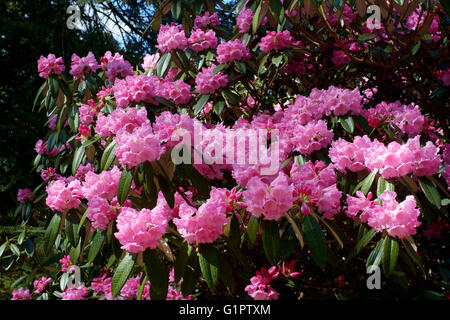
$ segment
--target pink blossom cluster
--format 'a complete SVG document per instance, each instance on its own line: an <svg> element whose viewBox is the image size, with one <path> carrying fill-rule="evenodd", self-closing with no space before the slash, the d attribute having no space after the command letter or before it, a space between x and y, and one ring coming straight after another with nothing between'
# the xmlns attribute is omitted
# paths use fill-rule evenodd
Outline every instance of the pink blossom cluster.
<svg viewBox="0 0 450 320"><path fill-rule="evenodd" d="M78 286L80 287L71 287L66 288L64 292L61 293L62 299L63 300L88 300L85 298L89 295L88 289L83 285Z"/></svg>
<svg viewBox="0 0 450 320"><path fill-rule="evenodd" d="M221 24L220 20L219 20L217 12L213 13L212 15L207 11L206 11L203 16L196 16L195 20L194 21L194 27L197 28L205 28L208 26L217 26Z"/></svg>
<svg viewBox="0 0 450 320"><path fill-rule="evenodd" d="M30 290L29 289L25 289L22 287L12 291L12 299L10 300L31 300Z"/></svg>
<svg viewBox="0 0 450 320"><path fill-rule="evenodd" d="M105 74L109 82L114 83L116 77L124 78L129 75L133 75L133 68L129 62L124 59L122 55L116 52L114 55L108 50L100 60L101 64L101 68L106 71Z"/></svg>
<svg viewBox="0 0 450 320"><path fill-rule="evenodd" d="M99 67L95 57L92 52L89 52L87 56L85 57L80 58L79 56L74 53L72 56L71 68L70 73L75 79L79 79L81 78L86 74L90 72L95 73Z"/></svg>
<svg viewBox="0 0 450 320"><path fill-rule="evenodd" d="M250 284L246 286L245 290L248 294L251 297L255 300L277 300L280 294L270 286L270 282L278 278L280 274L279 269L275 266L273 266L267 270L263 266L260 271L256 271L256 275L250 279Z"/></svg>
<svg viewBox="0 0 450 320"><path fill-rule="evenodd" d="M228 82L228 76L219 72L214 74L214 70L216 66L213 63L210 68L203 67L201 72L198 73L195 80L196 85L195 89L201 94L212 94L218 89L226 86Z"/></svg>
<svg viewBox="0 0 450 320"><path fill-rule="evenodd" d="M439 80L441 80L445 86L450 86L450 68L445 69L447 70L439 70L437 74Z"/></svg>
<svg viewBox="0 0 450 320"><path fill-rule="evenodd" d="M82 104L79 108L79 115L80 123L85 125L89 125L90 124L94 121L94 117L99 113L101 108L103 107L103 103L99 103L97 106L93 99L89 99L87 104Z"/></svg>
<svg viewBox="0 0 450 320"><path fill-rule="evenodd" d="M74 208L78 208L81 203L80 199L82 198L82 188L79 180L74 179L70 181L61 180L55 180L50 182L46 189L47 194L46 203L52 210L62 212L66 210Z"/></svg>
<svg viewBox="0 0 450 320"><path fill-rule="evenodd" d="M259 45L261 51L265 52L269 52L273 50L277 51L291 46L295 43L293 38L288 30L278 32L274 31L266 31L266 36L263 37Z"/></svg>
<svg viewBox="0 0 450 320"><path fill-rule="evenodd" d="M115 165L111 170L107 171L103 171L98 174L92 171L87 172L83 185L82 190L83 197L89 200L95 197L100 197L107 200L112 200L116 196L119 180L120 180L121 172Z"/></svg>
<svg viewBox="0 0 450 320"><path fill-rule="evenodd" d="M58 75L62 73L65 69L65 65L64 67L62 56L57 58L54 54L49 54L47 57L41 56L38 61L38 68L39 76L47 80L49 76L53 74L54 75Z"/></svg>
<svg viewBox="0 0 450 320"><path fill-rule="evenodd" d="M295 146L295 150L303 154L310 154L315 151L317 151L328 146L333 138L333 131L327 128L327 123L321 119L317 121L312 121L303 126L299 125L297 129L297 133L291 132L294 133L290 138L290 142Z"/></svg>
<svg viewBox="0 0 450 320"><path fill-rule="evenodd" d="M232 41L231 40L220 44L217 48L217 61L221 64L223 64L244 59L247 59L251 57L250 51L249 50L244 43L242 43L240 39L236 39Z"/></svg>
<svg viewBox="0 0 450 320"><path fill-rule="evenodd" d="M253 18L254 14L252 10L243 8L239 13L236 19L236 22L240 33L246 33L249 31Z"/></svg>
<svg viewBox="0 0 450 320"><path fill-rule="evenodd" d="M165 147L161 146L157 135L154 134L150 124L144 124L138 127L137 127L131 132L123 129L119 130L114 139L116 146L114 153L118 158L119 162L123 167L126 166L130 168L134 167L146 161L150 162L159 159L161 155L165 152Z"/></svg>
<svg viewBox="0 0 450 320"><path fill-rule="evenodd" d="M410 137L414 137L421 133L426 122L426 118L422 114L418 106L413 104L408 105L404 105L397 101L394 103L381 102L374 108L363 111L363 115L368 119L370 125L375 128L382 124L391 123L395 125L408 135Z"/></svg>
<svg viewBox="0 0 450 320"><path fill-rule="evenodd" d="M200 29L195 29L191 34L188 40L189 44L189 47L193 49L194 51L199 52L209 49L217 48L218 40L214 31L209 29L206 33L204 30Z"/></svg>
<svg viewBox="0 0 450 320"><path fill-rule="evenodd" d="M24 204L31 201L36 197L33 193L31 189L27 188L21 189L20 187L18 190L17 197L17 201L23 204Z"/></svg>
<svg viewBox="0 0 450 320"><path fill-rule="evenodd" d="M136 108L130 107L126 109L118 108L106 116L102 113L98 113L98 118L96 122L95 132L103 138L117 134L121 129L131 133L136 128L141 126L145 124L151 124L147 116L147 112L145 108Z"/></svg>
<svg viewBox="0 0 450 320"><path fill-rule="evenodd" d="M58 148L55 144L52 149L51 152L48 148L48 141L45 141L45 142L40 139L36 142L34 150L41 155L46 154L52 157L56 156L60 153L67 148L67 149L71 150L70 145L68 144L63 144Z"/></svg>
<svg viewBox="0 0 450 320"><path fill-rule="evenodd" d="M43 180L43 181L47 182L51 180L58 179L61 177L60 175L56 173L56 169L52 167L49 167L49 168L41 170L40 175Z"/></svg>
<svg viewBox="0 0 450 320"><path fill-rule="evenodd" d="M212 243L223 234L223 228L228 221L228 218L225 213L226 209L223 204L222 197L215 196L215 192L221 192L214 189L211 190L210 198L197 209L186 203L182 203L179 208L178 217L172 220L177 227L178 232L191 244L200 243Z"/></svg>
<svg viewBox="0 0 450 320"><path fill-rule="evenodd" d="M117 218L117 225L118 231L114 234L121 244L121 248L132 253L142 252L149 248L153 249L157 247L161 238L164 234L168 225L168 214L163 206L158 206L151 210L144 208L139 211L132 208L122 207Z"/></svg>
<svg viewBox="0 0 450 320"><path fill-rule="evenodd" d="M233 212L242 208L246 208L247 204L239 199L241 199L244 192L238 192L235 186L231 191L227 189L223 188L217 188L213 187L211 191L210 196L211 200L215 202L219 205L224 208L225 212L230 213L228 212Z"/></svg>
<svg viewBox="0 0 450 320"><path fill-rule="evenodd" d="M125 79L117 79L114 84L113 88L112 88L116 102L118 107L125 108L128 104L133 103L146 102L154 104L157 104L153 98L157 95L159 87L159 79L155 76L137 75L139 76L126 76Z"/></svg>
<svg viewBox="0 0 450 320"><path fill-rule="evenodd" d="M356 14L348 4L345 4L342 13L339 17L340 17L340 21L339 22L342 21L344 26L348 26L352 23L356 16ZM330 25L335 26L341 23L338 23L338 15L336 13L328 14L328 10L324 10L327 12L328 20L330 24Z"/></svg>
<svg viewBox="0 0 450 320"><path fill-rule="evenodd" d="M166 53L176 49L181 50L185 50L188 46L188 42L182 25L177 25L174 24L170 25L161 25L157 38L157 47L162 53Z"/></svg>
<svg viewBox="0 0 450 320"><path fill-rule="evenodd" d="M296 163L293 164L290 172L290 176L294 190L295 201L301 204L301 212L304 214L310 214L312 207L317 207L318 211L323 213L323 217L327 219L332 218L340 209L340 201L342 194L337 188L336 181L337 181L337 177L334 171L334 166L332 165L327 166L323 161L317 161L314 163L310 161L301 166Z"/></svg>
<svg viewBox="0 0 450 320"><path fill-rule="evenodd" d="M86 165L80 164L75 174L75 179L79 180L80 182L84 182L85 180L85 178L88 172L93 172L95 171L90 162L87 162Z"/></svg>
<svg viewBox="0 0 450 320"><path fill-rule="evenodd" d="M120 207L121 207L115 196L111 201L110 201L98 196L96 196L88 200L87 218L91 221L91 228L93 232L95 229L106 230L109 223L112 219L116 218ZM122 205L122 207L131 207L131 200L126 200Z"/></svg>
<svg viewBox="0 0 450 320"><path fill-rule="evenodd" d="M62 272L68 272L69 267L72 265L71 259L70 255L65 255L64 257L59 260L59 261L61 264L61 268Z"/></svg>
<svg viewBox="0 0 450 320"><path fill-rule="evenodd" d="M421 148L419 135L410 139L404 144L400 144L394 141L390 143L386 146L377 140L372 141L366 136L363 137L355 137L353 142L348 142L342 139L333 142L329 152L330 158L338 170L345 173L347 168L353 171L359 171L366 168L372 171L378 171L386 179L407 175L412 173L416 176L430 176L438 172L441 161L439 154L439 149L430 140Z"/></svg>
<svg viewBox="0 0 450 320"><path fill-rule="evenodd" d="M441 174L443 179L446 181L448 188L449 191L450 189L450 144L448 143L446 143L444 148L443 155L443 160L444 170Z"/></svg>
<svg viewBox="0 0 450 320"><path fill-rule="evenodd" d="M158 137L160 141L169 147L172 147L178 144L181 139L182 139L183 135L188 134L189 141L191 141L193 136L194 128L194 122L192 118L190 118L188 114L175 114L168 111L165 111L155 118L155 122L153 124L153 128L154 132Z"/></svg>
<svg viewBox="0 0 450 320"><path fill-rule="evenodd" d="M33 285L35 289L34 293L37 294L39 294L43 292L48 284L53 280L51 277L48 278L44 276L43 276L39 279L34 281L33 284Z"/></svg>
<svg viewBox="0 0 450 320"><path fill-rule="evenodd" d="M283 216L293 205L295 200L293 194L294 190L293 186L289 184L288 177L283 172L279 172L278 176L269 184L263 182L261 178L257 176L250 178L246 186L246 190L243 192L244 200L247 205L247 211L258 218L263 214L265 220L276 220Z"/></svg>
<svg viewBox="0 0 450 320"><path fill-rule="evenodd" d="M152 55L148 54L144 57L142 65L141 65L144 70L146 71L150 69L155 68L158 61L160 57L160 53L156 53Z"/></svg>
<svg viewBox="0 0 450 320"><path fill-rule="evenodd" d="M178 80L174 82L170 81L165 81L161 82L159 92L160 96L161 96L173 101L177 105L183 105L188 103L192 99L191 88L189 85L182 80Z"/></svg>
<svg viewBox="0 0 450 320"><path fill-rule="evenodd" d="M375 231L380 232L386 230L391 237L397 237L401 239L416 234L416 228L422 224L418 220L421 211L416 207L415 197L411 195L407 196L403 202L398 203L396 199L397 193L386 190L380 195L381 205L375 200L371 201L372 193L368 194L367 199L361 191L356 192L357 197L347 196L347 203L348 205L346 213L349 217L355 218L360 213L359 219L363 222L367 222Z"/></svg>

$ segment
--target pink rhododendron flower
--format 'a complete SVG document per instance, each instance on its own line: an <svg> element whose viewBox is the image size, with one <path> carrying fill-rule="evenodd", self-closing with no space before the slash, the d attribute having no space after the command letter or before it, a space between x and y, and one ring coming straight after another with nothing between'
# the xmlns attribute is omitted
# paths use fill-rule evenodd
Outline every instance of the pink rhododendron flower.
<svg viewBox="0 0 450 320"><path fill-rule="evenodd" d="M259 176L251 177L246 186L246 190L243 192L245 204L246 202L248 212L257 217L264 215L264 219L271 220L276 220L283 216L293 205L294 201L293 193L294 189L292 185L289 184L287 177L284 173L280 172L277 177L269 185L263 182Z"/></svg>
<svg viewBox="0 0 450 320"><path fill-rule="evenodd" d="M287 30L277 32L275 31L266 31L266 36L263 37L259 45L261 51L265 52L269 52L273 50L277 51L288 47L292 45L294 41L288 30Z"/></svg>
<svg viewBox="0 0 450 320"><path fill-rule="evenodd" d="M61 268L62 272L67 272L69 267L72 265L70 256L68 255L66 255L61 259L59 261L61 264Z"/></svg>
<svg viewBox="0 0 450 320"><path fill-rule="evenodd" d="M203 67L201 72L198 73L195 81L196 85L195 89L201 94L212 94L218 89L226 86L228 82L228 76L221 73L215 73L213 72L216 66L213 63L210 68Z"/></svg>
<svg viewBox="0 0 450 320"><path fill-rule="evenodd" d="M118 231L114 234L121 244L121 248L132 253L142 252L149 248L153 249L157 247L161 238L164 234L168 225L168 218L165 212L166 212L160 205L151 210L144 208L142 210L138 211L132 208L122 207L117 218L117 225Z"/></svg>
<svg viewBox="0 0 450 320"><path fill-rule="evenodd" d="M239 13L236 19L236 22L240 33L246 33L249 31L253 17L254 14L252 10L243 8Z"/></svg>
<svg viewBox="0 0 450 320"><path fill-rule="evenodd" d="M298 126L297 134L293 135L290 140L291 144L295 146L295 150L303 154L309 154L315 151L319 150L328 146L331 141L333 137L333 130L328 130L326 121L320 120L317 121L312 121L307 124L303 126Z"/></svg>
<svg viewBox="0 0 450 320"><path fill-rule="evenodd" d="M230 63L228 62L237 61L250 58L251 56L249 49L239 39L235 39L235 40L222 43L217 47L217 61L221 64Z"/></svg>
<svg viewBox="0 0 450 320"><path fill-rule="evenodd" d="M62 212L69 209L76 208L80 205L82 196L82 190L80 182L75 179L70 182L66 182L62 180L55 180L51 182L46 188L47 194L46 203L52 210Z"/></svg>
<svg viewBox="0 0 450 320"><path fill-rule="evenodd" d="M209 49L216 48L218 43L218 41L215 32L212 30L208 30L206 33L204 30L200 29L195 29L191 34L191 35L188 40L189 43L189 47L193 49L194 51L199 52Z"/></svg>
<svg viewBox="0 0 450 320"><path fill-rule="evenodd" d="M269 284L269 282L279 277L279 272L277 268L273 265L267 272L265 268L261 268L260 272L257 271L255 276L250 279L251 283L250 285L246 286L245 291L255 300L277 300L279 295Z"/></svg>
<svg viewBox="0 0 450 320"><path fill-rule="evenodd" d="M107 171L105 170L98 174L92 171L86 172L85 178L82 189L83 197L90 200L96 197L100 197L106 200L110 201L116 196L119 180L120 180L121 172L118 167L114 166L112 169Z"/></svg>
<svg viewBox="0 0 450 320"><path fill-rule="evenodd" d="M203 16L196 16L194 22L194 27L197 28L204 28L211 25L212 26L217 26L221 24L220 20L219 20L217 12L213 13L214 14L210 15L209 11L206 11Z"/></svg>
<svg viewBox="0 0 450 320"><path fill-rule="evenodd" d="M161 25L157 38L157 47L162 53L166 53L176 49L181 50L185 50L188 46L188 42L182 25L177 25L171 24L173 25Z"/></svg>
<svg viewBox="0 0 450 320"><path fill-rule="evenodd" d="M116 79L117 78L124 79L125 77L134 75L133 68L129 62L123 59L116 59L108 63L107 69L105 74L109 82L114 83Z"/></svg>
<svg viewBox="0 0 450 320"><path fill-rule="evenodd" d="M371 147L372 143L370 139L366 136L361 137L356 135L353 142L349 142L341 138L337 140L332 142L331 148L329 150L329 156L334 165L336 169L346 174L346 168L353 172L360 171L366 169L365 162L365 154L367 150Z"/></svg>
<svg viewBox="0 0 450 320"><path fill-rule="evenodd" d="M288 278L294 278L298 277L302 275L302 272L298 271L294 271L295 269L295 260L291 260L289 263L285 262L283 262L282 266L281 264L278 268L281 274Z"/></svg>
<svg viewBox="0 0 450 320"><path fill-rule="evenodd" d="M137 127L139 127L145 124L150 126L150 122L147 116L147 112L145 108L136 109L130 107L126 109L117 108L106 117L103 113L99 113L97 122L96 123L95 132L100 136L104 138L118 133L122 129L126 131L131 133Z"/></svg>
<svg viewBox="0 0 450 320"><path fill-rule="evenodd" d="M33 285L35 289L34 293L37 294L39 294L43 292L48 284L53 280L51 277L47 278L44 276L42 276L41 279L33 281Z"/></svg>
<svg viewBox="0 0 450 320"><path fill-rule="evenodd" d="M54 168L50 167L46 169L42 169L40 173L41 178L46 182L51 181L49 180L59 179L60 175L56 173L56 169Z"/></svg>
<svg viewBox="0 0 450 320"><path fill-rule="evenodd" d="M158 61L160 57L160 53L156 53L152 55L148 54L144 57L142 65L141 65L144 70L147 71L148 69L155 68Z"/></svg>
<svg viewBox="0 0 450 320"><path fill-rule="evenodd" d="M58 75L62 73L65 69L65 65L64 67L62 56L57 58L54 54L49 54L47 57L41 56L38 61L38 68L39 76L46 79L51 75Z"/></svg>
<svg viewBox="0 0 450 320"><path fill-rule="evenodd" d="M18 190L17 197L17 201L23 204L24 204L31 201L36 197L33 193L31 189L27 188L23 189L19 188Z"/></svg>
<svg viewBox="0 0 450 320"><path fill-rule="evenodd" d="M137 75L139 76L126 76L125 79L120 79L116 80L112 89L116 100L117 106L123 108L132 103L146 102L154 104L158 104L153 98L158 94L159 86L159 79L155 76Z"/></svg>
<svg viewBox="0 0 450 320"><path fill-rule="evenodd" d="M375 201L370 201L371 194L366 200L362 193L357 193L358 199L347 195L347 201L348 205L347 214L350 216L355 217L357 213L362 212L360 218L362 222L367 222L375 231L380 232L386 230L391 237L396 237L402 239L412 235L416 234L416 228L422 224L418 220L421 211L416 207L416 202L414 196L408 195L403 202L399 203L396 200L396 193L386 189L380 196L381 206Z"/></svg>
<svg viewBox="0 0 450 320"><path fill-rule="evenodd" d="M30 290L28 289L26 289L26 290L22 287L12 291L12 299L10 300L31 300Z"/></svg>
<svg viewBox="0 0 450 320"><path fill-rule="evenodd" d="M91 221L93 231L97 228L101 230L106 230L109 223L112 219L116 218L121 206L119 204L116 197L110 202L104 198L97 196L95 196L88 200L87 218ZM122 207L131 207L131 200L126 200L122 205Z"/></svg>
<svg viewBox="0 0 450 320"><path fill-rule="evenodd" d="M136 166L143 162L148 161L150 162L159 159L161 155L165 152L165 148L161 146L157 135L154 134L151 125L145 124L134 129L131 133L123 129L119 130L119 131L114 139L116 146L114 153L118 158L119 162L122 166L127 166L131 168Z"/></svg>
<svg viewBox="0 0 450 320"><path fill-rule="evenodd" d="M82 78L84 75L90 72L95 73L99 67L95 57L92 52L89 52L87 56L85 57L80 58L79 56L74 53L72 56L72 58L70 74L76 79Z"/></svg>
<svg viewBox="0 0 450 320"><path fill-rule="evenodd" d="M88 300L85 298L89 295L88 290L84 285L82 285L78 287L66 288L66 289L62 294L61 292L62 300Z"/></svg>
<svg viewBox="0 0 450 320"><path fill-rule="evenodd" d="M168 81L162 82L160 86L160 95L168 99L173 101L177 105L187 104L191 100L192 96L191 91L191 87L186 83L182 80L178 80L174 82Z"/></svg>
<svg viewBox="0 0 450 320"><path fill-rule="evenodd" d="M229 221L225 214L226 210L222 205L218 205L215 198L211 197L197 209L185 203L180 204L178 215L179 217L172 220L177 227L178 232L191 244L200 243L213 243L219 236L223 234L223 227Z"/></svg>
<svg viewBox="0 0 450 320"><path fill-rule="evenodd" d="M181 140L184 134L188 134L193 135L194 127L193 121L188 114L174 114L168 111L163 111L160 115L156 117L153 127L154 132L158 137L162 143L166 143L167 147L172 147L178 144Z"/></svg>

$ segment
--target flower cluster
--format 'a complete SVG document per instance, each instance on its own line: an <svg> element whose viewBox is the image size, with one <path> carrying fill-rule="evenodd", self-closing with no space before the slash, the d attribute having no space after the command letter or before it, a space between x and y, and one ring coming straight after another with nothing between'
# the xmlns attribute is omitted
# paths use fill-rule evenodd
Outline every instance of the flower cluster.
<svg viewBox="0 0 450 320"><path fill-rule="evenodd" d="M62 56L57 58L54 54L49 54L47 57L41 56L38 61L38 68L39 76L47 80L49 76L53 74L54 75L58 75L62 73L65 69L65 65L64 67Z"/></svg>
<svg viewBox="0 0 450 320"><path fill-rule="evenodd" d="M198 73L195 80L196 86L196 90L201 94L212 94L218 89L226 86L228 82L228 77L221 73L214 73L215 66L213 63L210 68L203 67L201 72Z"/></svg>
<svg viewBox="0 0 450 320"><path fill-rule="evenodd" d="M250 279L251 285L246 286L245 290L248 294L251 297L255 300L278 300L279 293L270 286L270 282L278 278L280 273L276 266L272 266L268 271L264 267L259 271L257 271L255 276Z"/></svg>
<svg viewBox="0 0 450 320"><path fill-rule="evenodd" d="M396 200L397 194L392 191L386 190L380 195L381 205L375 200L371 200L372 194L368 194L367 199L361 191L356 192L357 197L347 196L347 202L348 206L346 212L348 216L354 218L360 213L359 217L362 222L366 222L375 230L379 232L386 230L391 237L397 237L401 239L416 234L416 228L422 224L418 220L421 211L416 207L417 205L414 196L409 195L403 202L399 203Z"/></svg>
<svg viewBox="0 0 450 320"><path fill-rule="evenodd" d="M181 50L185 50L188 46L188 42L182 25L177 25L171 24L173 25L162 25L158 34L157 39L157 44L158 42L157 48L163 53L169 52L176 49Z"/></svg>

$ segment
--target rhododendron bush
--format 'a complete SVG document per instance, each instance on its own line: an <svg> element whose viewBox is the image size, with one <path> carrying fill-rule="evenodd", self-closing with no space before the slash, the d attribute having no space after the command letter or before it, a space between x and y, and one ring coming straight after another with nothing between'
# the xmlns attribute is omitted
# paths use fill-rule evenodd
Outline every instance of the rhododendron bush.
<svg viewBox="0 0 450 320"><path fill-rule="evenodd" d="M106 52L103 57L73 55L71 63L48 53L39 59L37 69L44 82L36 97L35 112L47 112L49 132L45 137L36 137L34 172L42 177L42 183L33 190L20 188L17 197L18 232L0 245L0 253L6 267L24 260L23 277L16 282L12 299L243 299L354 298L378 294L366 288L367 269L381 267L383 293L393 296L418 295L425 291L447 296L450 286L438 277L436 263L444 264L448 222L450 150L447 112L449 78L448 43L449 17L445 7L433 1L263 1L239 1L233 11L233 23L220 21L211 0L188 8L181 16L176 1L157 12L160 25L156 49L143 58L142 65L132 66L121 54ZM371 19L366 9L369 4L379 5L381 21ZM176 23L165 23L162 14L184 19Z"/></svg>

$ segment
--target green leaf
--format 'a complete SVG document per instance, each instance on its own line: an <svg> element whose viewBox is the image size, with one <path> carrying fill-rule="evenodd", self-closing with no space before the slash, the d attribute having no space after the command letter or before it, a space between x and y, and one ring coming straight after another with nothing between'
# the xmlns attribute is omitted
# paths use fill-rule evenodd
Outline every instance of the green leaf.
<svg viewBox="0 0 450 320"><path fill-rule="evenodd" d="M80 222L77 215L69 212L66 217L65 223L65 227L66 235L69 241L72 245L74 247L76 246L79 240L79 236L77 232L79 225Z"/></svg>
<svg viewBox="0 0 450 320"><path fill-rule="evenodd" d="M225 255L220 255L219 259L220 261L220 278L221 280L225 285L228 289L231 294L233 293L236 285L236 282L233 275L233 270L228 261Z"/></svg>
<svg viewBox="0 0 450 320"><path fill-rule="evenodd" d="M20 246L22 244L26 234L26 232L25 227L20 234L17 240L17 242Z"/></svg>
<svg viewBox="0 0 450 320"><path fill-rule="evenodd" d="M158 192L154 179L153 169L151 165L147 160L143 165L144 174L143 179L143 183L144 187L143 191L143 196L144 205L148 208L153 208L156 204L157 202Z"/></svg>
<svg viewBox="0 0 450 320"><path fill-rule="evenodd" d="M33 242L29 237L25 242L24 246L25 248L25 252L30 258L34 253L35 247ZM0 255L1 257L1 253Z"/></svg>
<svg viewBox="0 0 450 320"><path fill-rule="evenodd" d="M181 279L183 276L187 266L189 259L189 257L193 249L193 247L188 244L187 241L184 240L181 245L180 249L175 261L174 266L174 274L175 282L178 283Z"/></svg>
<svg viewBox="0 0 450 320"><path fill-rule="evenodd" d="M22 210L22 220L25 222L27 222L31 216L32 203L27 203L23 205Z"/></svg>
<svg viewBox="0 0 450 320"><path fill-rule="evenodd" d="M267 12L268 8L266 1L259 1L259 4L257 8L253 17L252 24L252 32L255 34L258 29L263 19Z"/></svg>
<svg viewBox="0 0 450 320"><path fill-rule="evenodd" d="M346 131L350 134L353 134L355 126L354 123L353 118L350 116L346 117L341 117L339 118L339 122L344 129Z"/></svg>
<svg viewBox="0 0 450 320"><path fill-rule="evenodd" d="M100 168L101 168L102 171L107 170L108 170L111 165L113 162L116 156L115 156L114 152L116 148L116 144L115 141L112 141L105 149L102 155Z"/></svg>
<svg viewBox="0 0 450 320"><path fill-rule="evenodd" d="M213 109L215 113L219 116L220 116L224 109L225 105L225 101L221 100L219 101L218 101L214 104Z"/></svg>
<svg viewBox="0 0 450 320"><path fill-rule="evenodd" d="M239 72L245 74L247 73L247 68L245 63L241 61L236 61L234 62L235 66L235 69Z"/></svg>
<svg viewBox="0 0 450 320"><path fill-rule="evenodd" d="M310 215L306 215L303 224L303 230L306 244L307 244L311 251L312 256L316 263L323 267L327 261L327 246L325 238L321 228L319 224L314 217Z"/></svg>
<svg viewBox="0 0 450 320"><path fill-rule="evenodd" d="M58 80L55 76L51 76L48 78L49 84L49 90L51 95L56 98L59 90Z"/></svg>
<svg viewBox="0 0 450 320"><path fill-rule="evenodd" d="M46 255L49 254L50 250L53 246L57 237L59 228L60 227L61 217L59 213L55 213L48 226L45 232L44 237L44 252Z"/></svg>
<svg viewBox="0 0 450 320"><path fill-rule="evenodd" d="M150 296L152 300L165 300L167 296L168 288L168 279L169 275L165 266L162 262L156 250L148 250L143 253L143 257L144 269L147 276L151 284L150 289Z"/></svg>
<svg viewBox="0 0 450 320"><path fill-rule="evenodd" d="M262 220L262 239L264 251L267 258L269 262L273 265L275 265L280 255L280 237L278 225L276 221L266 220Z"/></svg>
<svg viewBox="0 0 450 320"><path fill-rule="evenodd" d="M21 254L20 250L15 244L11 243L10 244L10 248L13 253L17 256L19 257Z"/></svg>
<svg viewBox="0 0 450 320"><path fill-rule="evenodd" d="M186 297L190 294L191 294L195 287L198 281L201 274L201 273L197 266L194 267L190 265L188 265L185 272L183 276L183 280L181 286L181 290L184 297ZM193 255L196 259L197 255Z"/></svg>
<svg viewBox="0 0 450 320"><path fill-rule="evenodd" d="M395 239L391 239L390 255L389 264L389 273L391 273L394 271L397 261L399 253L399 245L397 240Z"/></svg>
<svg viewBox="0 0 450 320"><path fill-rule="evenodd" d="M136 257L132 253L126 252L125 256L120 262L116 270L115 271L111 281L111 293L113 297L117 296L127 280L132 270L135 263Z"/></svg>
<svg viewBox="0 0 450 320"><path fill-rule="evenodd" d="M171 53L166 53L159 59L156 65L157 76L161 79L164 75L171 61Z"/></svg>
<svg viewBox="0 0 450 320"><path fill-rule="evenodd" d="M419 49L421 45L421 40L420 40L412 47L411 51L413 56L414 55L415 55Z"/></svg>
<svg viewBox="0 0 450 320"><path fill-rule="evenodd" d="M7 247L7 242L3 243L0 247L0 257L2 256L5 251Z"/></svg>
<svg viewBox="0 0 450 320"><path fill-rule="evenodd" d="M369 231L365 233L363 237L359 240L354 249L354 251L352 255L355 255L359 253L362 249L366 247L368 243L372 240L376 233L376 231L372 229L369 230Z"/></svg>
<svg viewBox="0 0 450 320"><path fill-rule="evenodd" d="M72 175L75 175L78 168L82 161L84 156L85 156L85 148L84 146L80 146L74 153L74 156L72 162Z"/></svg>
<svg viewBox="0 0 450 320"><path fill-rule="evenodd" d="M72 93L70 89L64 80L60 79L58 80L59 86L62 90L65 96L69 99L72 97Z"/></svg>
<svg viewBox="0 0 450 320"><path fill-rule="evenodd" d="M382 260L384 248L385 238L380 240L379 240L377 244L373 250L372 250L367 259L366 263L366 267L367 269L371 266L379 266Z"/></svg>
<svg viewBox="0 0 450 320"><path fill-rule="evenodd" d="M182 0L172 0L171 3L171 11L173 16L175 20L178 20L180 17L182 9Z"/></svg>
<svg viewBox="0 0 450 320"><path fill-rule="evenodd" d="M210 245L199 245L199 261L200 267L202 274L206 281L208 285L211 289L215 289L217 285L219 278L220 263L219 254L217 250L214 246Z"/></svg>
<svg viewBox="0 0 450 320"><path fill-rule="evenodd" d="M366 196L373 183L376 176L376 172L371 172L368 176L357 185L352 193L356 193L356 191L361 190Z"/></svg>
<svg viewBox="0 0 450 320"><path fill-rule="evenodd" d="M101 230L97 229L97 230L90 244L90 247L88 255L88 260L89 262L93 262L95 258L98 254L103 244L105 237L105 232Z"/></svg>
<svg viewBox="0 0 450 320"><path fill-rule="evenodd" d="M132 182L133 177L132 173L125 168L124 168L121 175L118 186L117 197L119 204L122 205L126 199L128 195Z"/></svg>
<svg viewBox="0 0 450 320"><path fill-rule="evenodd" d="M270 0L269 3L269 8L272 13L273 16L279 21L281 20L284 15L284 10L283 5L280 0Z"/></svg>
<svg viewBox="0 0 450 320"><path fill-rule="evenodd" d="M439 210L441 207L441 198L437 190L436 185L432 181L421 178L422 179L418 179L419 184L421 188L429 202L436 206Z"/></svg>
<svg viewBox="0 0 450 320"><path fill-rule="evenodd" d="M256 217L252 215L249 220L246 231L247 237L248 247L251 248L254 244L256 240L260 225L259 223L259 219Z"/></svg>
<svg viewBox="0 0 450 320"><path fill-rule="evenodd" d="M197 102L193 107L194 115L198 115L208 101L210 97L210 95L200 95L200 97Z"/></svg>
<svg viewBox="0 0 450 320"><path fill-rule="evenodd" d="M137 295L137 300L142 300L142 296L146 283L148 279L147 276L144 276L139 285Z"/></svg>
<svg viewBox="0 0 450 320"><path fill-rule="evenodd" d="M373 39L378 36L376 35L378 34L369 33L371 34L363 34L359 35L358 40L359 41L363 42L366 41Z"/></svg>
<svg viewBox="0 0 450 320"><path fill-rule="evenodd" d="M32 112L34 112L34 107L35 109L36 104L42 93L47 84L47 82L46 83L45 81L39 89L35 97L32 107Z"/></svg>
<svg viewBox="0 0 450 320"><path fill-rule="evenodd" d="M69 275L70 274L66 272L62 274L60 281L60 287L61 291L64 291L66 288L68 281Z"/></svg>

